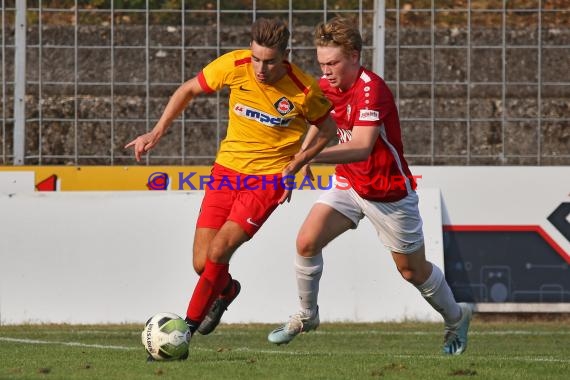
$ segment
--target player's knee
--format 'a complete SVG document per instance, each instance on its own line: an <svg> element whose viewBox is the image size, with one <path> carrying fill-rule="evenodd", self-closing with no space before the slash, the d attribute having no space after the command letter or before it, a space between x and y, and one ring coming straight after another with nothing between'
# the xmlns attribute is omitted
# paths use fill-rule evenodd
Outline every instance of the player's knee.
<svg viewBox="0 0 570 380"><path fill-rule="evenodd" d="M421 276L420 272L409 267L404 267L406 268L398 268L399 272L404 279L408 282L414 285L417 285L422 283Z"/></svg>
<svg viewBox="0 0 570 380"><path fill-rule="evenodd" d="M195 272L199 275L203 272L205 263L204 262L203 260L199 260L195 257L193 260L193 267Z"/></svg>
<svg viewBox="0 0 570 380"><path fill-rule="evenodd" d="M297 238L296 243L297 252L299 255L307 257L312 256L320 249L316 240L312 237L306 234L300 233Z"/></svg>
<svg viewBox="0 0 570 380"><path fill-rule="evenodd" d="M413 279L413 271L407 268L399 268L399 272L404 279L409 282Z"/></svg>
<svg viewBox="0 0 570 380"><path fill-rule="evenodd" d="M224 242L215 242L215 241L210 244L207 254L207 259L214 263L229 263L232 255L239 245L236 246L228 244Z"/></svg>
<svg viewBox="0 0 570 380"><path fill-rule="evenodd" d="M194 247L193 254L193 268L195 272L199 275L203 272L207 255L207 253L205 250L201 250Z"/></svg>

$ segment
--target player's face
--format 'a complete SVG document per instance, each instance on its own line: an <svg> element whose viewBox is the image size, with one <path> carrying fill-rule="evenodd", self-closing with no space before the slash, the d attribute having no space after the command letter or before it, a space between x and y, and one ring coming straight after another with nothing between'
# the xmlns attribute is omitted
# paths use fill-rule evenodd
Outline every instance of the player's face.
<svg viewBox="0 0 570 380"><path fill-rule="evenodd" d="M317 46L317 59L325 78L329 81L330 85L344 91L350 88L356 79L360 66L359 59L359 55L357 51L352 52L349 56L345 55L340 47L332 47L334 46L325 47Z"/></svg>
<svg viewBox="0 0 570 380"><path fill-rule="evenodd" d="M283 62L286 58L286 52L282 52L275 48L270 48L259 45L254 41L251 43L252 59L252 64L255 74L256 80L261 83L266 84L272 84L276 82L284 76L286 72L286 68Z"/></svg>

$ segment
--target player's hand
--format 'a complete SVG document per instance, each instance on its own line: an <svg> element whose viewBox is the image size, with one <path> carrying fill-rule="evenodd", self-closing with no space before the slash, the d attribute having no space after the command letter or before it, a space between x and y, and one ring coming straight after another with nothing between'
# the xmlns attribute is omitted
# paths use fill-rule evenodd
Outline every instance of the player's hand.
<svg viewBox="0 0 570 380"><path fill-rule="evenodd" d="M293 180L290 180L286 185L287 188L290 188L290 190L286 190L284 194L279 201L279 204L281 204L285 202L285 201L290 202L292 197L292 190L294 186L294 184ZM303 176L304 178L309 177L313 182L314 180L314 176L310 167L310 164L306 164L301 168L300 172ZM293 175L291 173L287 171L289 176ZM284 171L284 177L286 172L286 171Z"/></svg>
<svg viewBox="0 0 570 380"><path fill-rule="evenodd" d="M288 204L291 200L292 196L292 190L285 190L284 194L282 196L279 200L278 203L281 204L285 203L285 200Z"/></svg>
<svg viewBox="0 0 570 380"><path fill-rule="evenodd" d="M312 180L310 181L314 181L314 176L311 169L310 164L307 164L302 167L300 172L303 176L305 178L309 177Z"/></svg>
<svg viewBox="0 0 570 380"><path fill-rule="evenodd" d="M282 178L281 183L285 190L282 196L277 203L282 204L286 201L289 203L292 197L292 193L295 186L295 175L299 170L297 161L294 159L282 170Z"/></svg>
<svg viewBox="0 0 570 380"><path fill-rule="evenodd" d="M295 182L295 172L291 170L290 164L283 170L282 175L281 184L285 190L282 196L279 200L278 204L283 204L285 201L290 202L292 197L292 193L295 185L294 180Z"/></svg>
<svg viewBox="0 0 570 380"><path fill-rule="evenodd" d="M125 150L131 147L134 147L135 160L139 163L141 159L141 155L146 153L154 147L159 141L161 136L152 131L139 136L124 146Z"/></svg>

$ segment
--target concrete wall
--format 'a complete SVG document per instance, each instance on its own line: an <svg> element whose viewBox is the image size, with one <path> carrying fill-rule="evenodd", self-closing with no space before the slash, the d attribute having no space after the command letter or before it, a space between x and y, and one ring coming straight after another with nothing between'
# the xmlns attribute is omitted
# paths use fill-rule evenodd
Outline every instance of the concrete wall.
<svg viewBox="0 0 570 380"><path fill-rule="evenodd" d="M156 312L169 311L184 315L190 295L197 280L190 264L194 225L202 196L201 191L52 192L9 191L13 186L0 186L0 322L4 324L61 322L76 323L141 322ZM545 219L560 203L570 201L570 168L413 167L414 174L421 175L419 192L428 257L443 269L442 225L504 224L540 225L566 256L564 260L570 263L570 242ZM325 267L321 285L320 304L322 321L398 321L406 319L437 321L441 318L427 304L415 289L400 278L388 253L378 240L370 223L365 219L357 230L346 233L325 250ZM293 202L280 207L254 239L240 248L231 262L231 272L243 285L242 293L224 317L224 322L280 322L297 309L296 287L293 267L294 241L298 228L320 191L304 190L293 193ZM17 172L0 172L0 183L13 183L10 176Z"/></svg>
<svg viewBox="0 0 570 380"><path fill-rule="evenodd" d="M99 323L104 322L141 322L157 311L171 311L183 315L197 278L191 266L191 251L194 225L203 193L198 192L76 192L17 194L0 196L2 238L0 242L0 313L2 323L39 322ZM325 252L325 272L322 280L321 307L323 320L352 320L356 321L395 320L406 318L433 319L437 317L412 287L400 279L388 253L379 242L371 225L365 220L357 231L351 231L330 246ZM225 322L279 322L297 309L296 286L293 267L294 241L298 227L319 191L299 191L294 196L294 203L281 206L255 238L241 247L232 260L231 273L243 284L242 294L224 318ZM443 264L438 190L424 190L422 197L428 197L432 206L426 227L435 234L430 238L431 255L438 266Z"/></svg>

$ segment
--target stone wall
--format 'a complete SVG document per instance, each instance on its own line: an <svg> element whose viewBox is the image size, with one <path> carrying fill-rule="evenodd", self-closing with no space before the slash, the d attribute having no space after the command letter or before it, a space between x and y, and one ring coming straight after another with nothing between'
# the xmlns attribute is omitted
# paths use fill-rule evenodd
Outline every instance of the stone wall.
<svg viewBox="0 0 570 380"><path fill-rule="evenodd" d="M385 78L398 98L407 156L411 164L468 165L570 165L570 86L557 86L556 82L570 83L567 48L543 49L540 59L542 85L539 99L537 81L539 60L536 48L507 48L503 67L502 49L481 47L496 44L498 30L492 28L471 30L471 65L467 70L467 30L439 30L434 37L438 46L433 52L429 44L431 31L417 28L400 30L400 46L420 46L416 48L400 48L397 63L395 30L386 30ZM180 45L180 28L154 27L150 30L151 47L148 62L150 85L146 85L145 33L143 27L131 26L118 28L114 35L115 53L112 61L110 51L110 28L102 26L88 26L78 30L77 70L78 86L73 83L75 72L75 51L61 46L73 46L75 37L73 27L46 25L42 31L43 48L41 54L42 96L39 100L39 49L29 47L27 52L26 145L27 164L38 163L41 154L41 164L134 164L131 155L122 149L124 144L150 126L160 115L170 95L179 83L197 73L202 66L216 57L215 49L189 48L185 53L183 70L179 50L167 47ZM225 130L223 121L218 126L217 113L227 115L226 92L219 96L202 96L185 110L186 123L176 123L151 156L150 164L210 164ZM187 27L185 34L185 46L215 47L215 36L208 29ZM249 31L221 28L222 50L237 46L248 46ZM570 45L570 31L545 28L541 33L543 46ZM292 60L317 76L319 72L312 49L295 49ZM505 36L509 44L536 44L538 31L516 29ZM312 28L296 29L293 47L310 47ZM0 157L11 155L12 133L8 122L1 146L6 148ZM6 73L9 82L13 71L13 50L6 49ZM39 40L38 28L29 28L28 46L37 45ZM4 115L12 115L12 101L9 97ZM364 54L364 64L370 65L370 54ZM7 45L13 44L13 34L8 34ZM432 53L435 85L432 89ZM108 48L80 48L89 45Z"/></svg>

